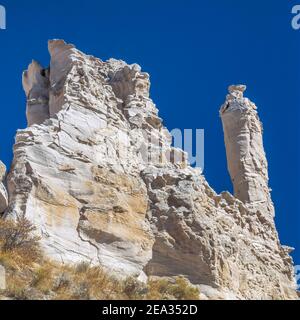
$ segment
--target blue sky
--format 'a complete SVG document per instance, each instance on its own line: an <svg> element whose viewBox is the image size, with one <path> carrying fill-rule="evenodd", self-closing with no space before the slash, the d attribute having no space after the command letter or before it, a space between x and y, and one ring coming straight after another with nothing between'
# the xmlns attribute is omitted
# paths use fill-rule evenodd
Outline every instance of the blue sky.
<svg viewBox="0 0 300 320"><path fill-rule="evenodd" d="M0 0L7 10L7 31L0 30L0 102L1 112L0 157L9 167L16 128L25 128L25 99L21 85L21 73L33 58L47 66L49 61L47 46L47 39L61 38L76 45L79 49L105 60L111 57L120 58L130 63L139 63L145 71L150 72L152 85L151 93L168 128L205 128L205 175L210 184L219 192L232 189L227 170L222 128L218 112L227 92L227 86L234 83L244 83L248 85L247 96L257 104L265 130L264 141L269 163L270 185L273 190L272 196L276 207L276 222L282 243L298 248L293 254L296 264L300 264L299 159L300 53L300 32L291 28L291 10L294 4L300 4L300 0L257 1L251 0L228 0L178 1L174 0L112 1L92 0L76 1L32 1Z"/></svg>

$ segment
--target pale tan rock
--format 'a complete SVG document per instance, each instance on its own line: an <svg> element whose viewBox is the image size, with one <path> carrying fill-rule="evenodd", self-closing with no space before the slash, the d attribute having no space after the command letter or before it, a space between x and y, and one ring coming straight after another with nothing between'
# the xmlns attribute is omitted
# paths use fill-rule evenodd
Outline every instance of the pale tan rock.
<svg viewBox="0 0 300 320"><path fill-rule="evenodd" d="M228 193L216 194L198 172L190 168L183 170L148 167L142 174L148 190L151 209L149 213L152 229L156 239L153 248L153 257L146 266L146 273L150 275L167 276L185 275L193 284L205 285L209 289L207 295L208 299L296 299L292 262L285 249L279 243L274 223L266 220L262 215L253 215L246 205Z"/></svg>
<svg viewBox="0 0 300 320"><path fill-rule="evenodd" d="M128 135L134 135L135 139L142 140L143 136L138 131L136 134L120 109L120 104L126 103L116 97L109 83L114 72L121 74L121 70L128 68L136 75L132 80L131 99L135 99L144 92L141 84L135 85L140 81L136 65L130 66L114 61L106 63L82 53L62 41L49 41L49 50L51 55L49 97L49 119L41 123L32 123L30 114L27 114L30 127L17 133L14 160L8 179L8 188L11 196L10 207L6 215L25 215L37 226L45 253L54 259L66 263L77 263L86 260L94 264L99 264L123 276L137 275L144 279L143 267L151 258L154 239L146 216L148 201L147 191L139 174L143 164L135 146L127 146L131 139ZM44 86L35 82L35 87L44 92ZM150 107L151 101L145 96L145 101ZM44 78L37 78L44 84ZM149 89L149 83L142 84Z"/></svg>
<svg viewBox="0 0 300 320"><path fill-rule="evenodd" d="M245 86L232 86L227 101L222 110L229 167L233 177L241 182L242 187L235 185L237 198L226 192L219 195L214 192L199 171L188 166L185 152L171 147L171 136L159 117L157 108L149 97L149 75L141 71L139 66L112 59L105 62L84 54L61 40L48 42L51 58L48 90L44 78L32 72L26 78L24 88L27 93L34 87L36 96L45 95L49 97L49 117L35 122L31 112L27 113L30 127L18 131L14 148L14 161L7 180L10 201L6 216L24 215L35 224L42 239L42 246L46 256L64 263L77 263L83 261L99 264L121 276L137 275L143 281L147 275L172 277L183 275L202 290L203 299L296 299L292 262L285 247L281 247L272 217L273 208L268 191L267 164L263 150L260 125L252 103L243 96ZM240 170L239 165L251 150L251 157L246 158L246 170ZM237 148L235 134L239 135L242 143L241 148ZM257 195L252 184L248 185L249 181L258 184L260 191ZM240 135L242 129L249 124L251 128L246 130L246 135ZM249 149L249 141L255 144Z"/></svg>
<svg viewBox="0 0 300 320"><path fill-rule="evenodd" d="M45 120L49 118L49 88L50 84L49 81L49 70L44 68L36 61L32 61L28 68L28 70L23 72L23 86L27 99L27 103L26 114L28 123L28 127L34 124L42 124Z"/></svg>
<svg viewBox="0 0 300 320"><path fill-rule="evenodd" d="M4 164L0 161L0 213L2 213L7 209L8 205L8 195L5 187L3 183L6 175L6 168Z"/></svg>
<svg viewBox="0 0 300 320"><path fill-rule="evenodd" d="M274 217L274 210L270 195L268 183L268 166L264 150L262 135L263 131L262 126L257 114L257 107L248 99L243 97L243 93L247 86L239 85L229 87L229 93L224 104L221 108L220 113L223 125L227 157L228 168L234 188L234 195L254 211L258 210L268 219Z"/></svg>
<svg viewBox="0 0 300 320"><path fill-rule="evenodd" d="M0 265L0 290L6 290L6 271L4 267L5 266Z"/></svg>
<svg viewBox="0 0 300 320"><path fill-rule="evenodd" d="M6 175L6 167L2 161L0 161L0 182L3 182Z"/></svg>

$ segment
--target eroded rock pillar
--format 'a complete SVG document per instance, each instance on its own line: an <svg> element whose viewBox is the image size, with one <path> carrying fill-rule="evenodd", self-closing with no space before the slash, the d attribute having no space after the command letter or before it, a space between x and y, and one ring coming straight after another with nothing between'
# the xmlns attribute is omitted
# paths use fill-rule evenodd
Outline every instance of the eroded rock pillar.
<svg viewBox="0 0 300 320"><path fill-rule="evenodd" d="M220 113L223 125L226 149L228 168L234 188L234 196L255 210L260 210L264 213L270 216L274 216L274 210L270 195L270 191L268 185L268 165L264 150L262 137L263 129L257 113L257 107L249 99L244 97L244 92L247 87L243 85L229 86L229 92L224 103L221 108Z"/></svg>

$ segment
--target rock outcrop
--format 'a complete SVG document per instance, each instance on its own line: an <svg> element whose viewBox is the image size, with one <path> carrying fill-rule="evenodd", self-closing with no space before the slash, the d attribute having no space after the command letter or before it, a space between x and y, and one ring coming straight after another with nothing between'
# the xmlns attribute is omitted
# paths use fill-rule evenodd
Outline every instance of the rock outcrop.
<svg viewBox="0 0 300 320"><path fill-rule="evenodd" d="M8 205L8 195L5 187L3 183L4 180L6 175L6 168L4 164L0 161L0 213L2 213L7 209Z"/></svg>
<svg viewBox="0 0 300 320"><path fill-rule="evenodd" d="M268 166L263 146L262 131L262 125L257 114L257 107L247 98L243 98L243 93L246 89L246 86L241 85L239 86L233 86L229 87L229 93L224 104L221 108L220 113L222 119L224 131L228 167L234 188L234 193L235 197L245 203L249 209L253 210L253 212L259 211L261 215L264 215L266 219L272 219L274 216L274 209L268 185Z"/></svg>
<svg viewBox="0 0 300 320"><path fill-rule="evenodd" d="M150 80L148 74L141 71L139 66L112 59L105 62L83 53L60 40L49 41L51 59L50 68L44 68L34 61L22 77L27 99L28 128L18 131L14 148L14 159L7 181L10 201L5 217L25 216L37 226L44 252L53 259L66 263L77 263L83 261L99 264L121 276L136 275L142 280L151 275L168 277L183 275L192 283L200 286L203 297L214 299L296 299L292 262L288 254L289 249L280 245L273 220L273 208L268 189L267 164L262 145L261 127L253 104L241 94L245 87L232 87L221 112L224 127L229 169L235 189L235 197L226 192L219 195L209 186L200 171L189 166L184 152L171 146L171 136L159 117L157 108L149 97Z"/></svg>
<svg viewBox="0 0 300 320"><path fill-rule="evenodd" d="M39 63L33 60L27 71L24 72L23 77L23 87L26 94L27 100L27 104L26 113L28 124L29 126L33 124L41 124L50 117L49 112L49 70L43 69Z"/></svg>

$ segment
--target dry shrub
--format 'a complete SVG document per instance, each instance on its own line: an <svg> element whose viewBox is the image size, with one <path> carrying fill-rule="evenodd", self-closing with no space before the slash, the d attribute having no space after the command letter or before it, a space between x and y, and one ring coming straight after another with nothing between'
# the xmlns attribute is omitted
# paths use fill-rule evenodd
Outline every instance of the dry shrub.
<svg viewBox="0 0 300 320"><path fill-rule="evenodd" d="M32 225L31 222L24 217L18 217L16 221L0 219L0 244L1 252L13 252L18 255L25 257L29 260L36 260L40 256L39 243L40 238L33 234L36 230L35 226Z"/></svg>
<svg viewBox="0 0 300 320"><path fill-rule="evenodd" d="M32 270L32 273L31 280L29 286L35 288L40 291L45 295L50 294L52 286L53 286L53 273L56 267L55 265L45 261L40 267L40 265L36 266L37 267Z"/></svg>
<svg viewBox="0 0 300 320"><path fill-rule="evenodd" d="M71 266L57 267L54 274L54 284L51 289L55 294L54 299L59 300L102 300L122 298L121 286L121 282L110 275L100 267L93 267L86 263L82 263L76 266Z"/></svg>
<svg viewBox="0 0 300 320"><path fill-rule="evenodd" d="M147 296L148 300L199 300L200 296L200 292L199 289L191 285L188 280L183 277L176 277L175 280L165 279L157 279L148 281L148 286L149 290Z"/></svg>
<svg viewBox="0 0 300 320"><path fill-rule="evenodd" d="M79 263L79 264L75 266L77 274L78 273L86 273L89 269L91 266L91 264L87 262L83 262Z"/></svg>
<svg viewBox="0 0 300 320"><path fill-rule="evenodd" d="M86 271L81 273L76 273L75 279L77 284L73 290L75 299L79 292L83 293L81 297L87 296L91 299L96 300L117 299L121 292L121 282L110 275L104 270L100 267L88 267Z"/></svg>
<svg viewBox="0 0 300 320"><path fill-rule="evenodd" d="M145 298L147 293L148 293L148 289L146 284L142 283L135 278L133 277L129 277L123 282L123 286L122 290L129 300L140 300Z"/></svg>

